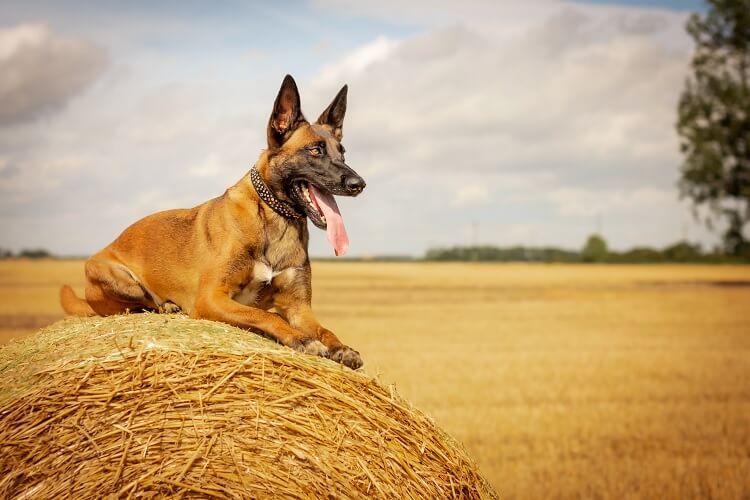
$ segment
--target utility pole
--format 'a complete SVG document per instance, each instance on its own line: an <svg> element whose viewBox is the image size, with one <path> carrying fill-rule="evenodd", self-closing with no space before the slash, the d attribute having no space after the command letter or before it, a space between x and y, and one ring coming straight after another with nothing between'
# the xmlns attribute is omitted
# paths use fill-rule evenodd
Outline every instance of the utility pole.
<svg viewBox="0 0 750 500"><path fill-rule="evenodd" d="M478 255L477 243L478 233L478 222L474 221L471 225L471 241L472 247L471 256L472 254L471 260L477 261L479 256Z"/></svg>

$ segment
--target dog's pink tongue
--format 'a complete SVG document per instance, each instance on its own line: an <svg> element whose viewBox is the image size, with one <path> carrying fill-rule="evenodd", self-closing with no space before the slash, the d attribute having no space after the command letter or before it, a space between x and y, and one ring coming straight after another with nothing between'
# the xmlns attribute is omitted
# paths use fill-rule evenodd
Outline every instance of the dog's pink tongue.
<svg viewBox="0 0 750 500"><path fill-rule="evenodd" d="M343 256L346 252L349 245L349 241L343 220L333 195L316 189L312 184L309 184L309 191L313 200L326 218L328 239L334 248L335 256Z"/></svg>

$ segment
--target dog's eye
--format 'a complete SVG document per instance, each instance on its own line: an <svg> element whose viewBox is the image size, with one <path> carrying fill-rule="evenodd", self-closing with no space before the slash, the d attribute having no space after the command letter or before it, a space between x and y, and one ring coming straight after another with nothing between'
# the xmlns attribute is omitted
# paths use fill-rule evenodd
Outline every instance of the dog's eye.
<svg viewBox="0 0 750 500"><path fill-rule="evenodd" d="M322 148L319 146L313 146L308 148L309 152L314 156L318 156L318 155L322 154Z"/></svg>

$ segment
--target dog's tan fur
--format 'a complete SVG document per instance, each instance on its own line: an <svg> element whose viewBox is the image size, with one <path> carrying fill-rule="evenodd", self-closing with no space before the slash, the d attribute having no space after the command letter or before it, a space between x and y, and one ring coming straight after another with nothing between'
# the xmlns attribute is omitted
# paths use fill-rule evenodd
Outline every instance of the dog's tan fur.
<svg viewBox="0 0 750 500"><path fill-rule="evenodd" d="M91 257L85 264L86 281L85 300L78 298L69 286L61 288L61 305L67 313L77 315L109 315L144 309L165 312L183 311L192 317L219 321L265 334L283 344L308 353L330 357L355 369L363 364L358 353L340 342L333 332L320 325L311 308L311 271L307 250L309 234L305 218L288 219L276 213L261 200L252 184L248 173L221 196L190 209L177 209L152 214L128 227L113 243ZM285 114L283 85L268 127L269 148L260 155L255 167L270 186L285 161L312 143L341 138L341 127L325 123L326 109L316 125L308 124L302 116L293 124L293 115ZM284 193L276 191L277 196L284 200Z"/></svg>

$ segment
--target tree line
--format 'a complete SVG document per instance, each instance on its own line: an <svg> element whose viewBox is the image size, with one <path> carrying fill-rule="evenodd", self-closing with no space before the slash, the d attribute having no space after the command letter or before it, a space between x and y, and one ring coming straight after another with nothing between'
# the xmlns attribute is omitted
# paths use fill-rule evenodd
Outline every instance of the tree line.
<svg viewBox="0 0 750 500"><path fill-rule="evenodd" d="M532 247L522 246L500 247L488 245L468 246L457 246L446 248L434 248L427 251L421 260L429 261L476 261L521 262L579 263L681 263L750 263L750 253L739 256L730 254L719 248L705 252L700 245L682 241L658 249L646 246L640 246L621 252L610 250L604 238L597 234L592 234L579 251L554 247ZM23 249L16 253L4 248L0 248L0 259L20 258L33 259L58 258L46 249ZM401 256L375 256L361 259L355 258L342 260L409 261L420 260L420 258L407 255ZM340 260L323 258L318 260Z"/></svg>
<svg viewBox="0 0 750 500"><path fill-rule="evenodd" d="M53 255L48 251L44 249L23 249L16 253L8 249L0 248L0 259L19 258L40 259L53 257Z"/></svg>
<svg viewBox="0 0 750 500"><path fill-rule="evenodd" d="M610 250L605 240L599 235L595 234L590 236L580 250L571 250L554 247L529 247L523 246L501 247L485 245L479 246L457 246L446 248L434 248L427 251L423 259L430 261L478 261L523 262L579 263L732 263L750 262L750 255L738 256L728 254L720 250L704 251L700 245L684 241L680 241L659 249L645 246L637 247L621 252Z"/></svg>

